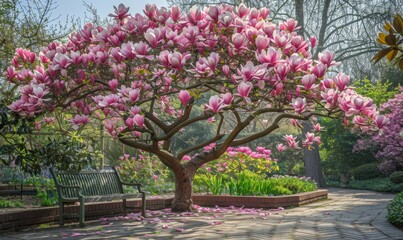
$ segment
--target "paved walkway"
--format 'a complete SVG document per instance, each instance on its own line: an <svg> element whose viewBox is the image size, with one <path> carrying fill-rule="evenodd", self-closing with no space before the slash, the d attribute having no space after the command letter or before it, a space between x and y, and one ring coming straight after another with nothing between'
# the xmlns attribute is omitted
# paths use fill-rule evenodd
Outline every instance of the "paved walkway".
<svg viewBox="0 0 403 240"><path fill-rule="evenodd" d="M403 232L386 221L386 207L393 195L360 190L330 189L329 199L292 209L265 211L252 211L236 209L234 211L219 209L211 211L206 209L206 213L199 213L197 217L189 213L181 216L165 214L162 212L151 212L152 217L143 222L134 215L125 220L113 219L103 219L89 222L85 228L80 228L75 224L65 227L52 227L15 233L7 233L0 235L0 239L4 240L19 239L122 239L252 239L296 239L300 240L307 239L403 239Z"/></svg>

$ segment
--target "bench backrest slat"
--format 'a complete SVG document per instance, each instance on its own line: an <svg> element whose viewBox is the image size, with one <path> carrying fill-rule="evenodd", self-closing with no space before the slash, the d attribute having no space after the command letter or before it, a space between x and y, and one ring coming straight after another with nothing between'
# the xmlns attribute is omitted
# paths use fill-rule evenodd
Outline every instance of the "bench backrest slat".
<svg viewBox="0 0 403 240"><path fill-rule="evenodd" d="M53 176L57 178L56 181L56 185L80 186L82 188L82 192L84 196L94 196L101 195L118 194L123 193L123 191L118 174L114 169L107 170L95 171L67 172L59 171L53 171ZM69 198L76 198L76 190L72 189L61 189L61 193L64 197Z"/></svg>

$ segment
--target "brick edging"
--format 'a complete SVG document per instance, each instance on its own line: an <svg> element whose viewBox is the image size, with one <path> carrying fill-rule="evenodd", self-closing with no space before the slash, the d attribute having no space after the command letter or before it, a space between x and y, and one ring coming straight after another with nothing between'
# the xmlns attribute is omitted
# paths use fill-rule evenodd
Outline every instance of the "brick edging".
<svg viewBox="0 0 403 240"><path fill-rule="evenodd" d="M266 208L279 207L298 206L321 199L327 198L328 190L318 190L311 192L303 193L285 196L270 196L266 197L246 196L233 196L201 195L193 195L192 199L194 204L205 206L213 206L218 205L223 207L232 206L254 208ZM9 230L16 230L46 223L57 223L59 216L58 206L24 210L17 212L10 212L0 213L0 231ZM94 219L109 215L122 214L122 201L117 202L89 203L85 205L86 219ZM171 207L172 198L152 198L146 200L147 210L157 210ZM128 205L140 211L141 199L128 200ZM65 206L66 213L78 213L79 209L79 205ZM75 218L70 221L77 221Z"/></svg>
<svg viewBox="0 0 403 240"><path fill-rule="evenodd" d="M236 196L224 195L226 196L218 195L195 195L192 197L193 203L198 205L205 206L214 206L218 205L224 207L233 206L237 207L260 208L287 207L294 206L298 206L322 199L327 199L328 191L324 189L320 189L312 192L302 193L284 196Z"/></svg>

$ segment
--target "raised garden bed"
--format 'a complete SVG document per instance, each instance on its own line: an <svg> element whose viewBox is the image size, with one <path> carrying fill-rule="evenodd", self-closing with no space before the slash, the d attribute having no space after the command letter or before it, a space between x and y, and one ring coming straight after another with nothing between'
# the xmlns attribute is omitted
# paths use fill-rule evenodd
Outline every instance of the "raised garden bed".
<svg viewBox="0 0 403 240"><path fill-rule="evenodd" d="M239 207L243 206L249 208L264 208L285 207L298 206L316 201L318 200L327 198L328 191L324 189L316 190L317 191L296 194L283 196L241 196L219 195L193 195L193 203L199 205L204 206L208 206L213 207L217 205L224 207L232 206Z"/></svg>
<svg viewBox="0 0 403 240"><path fill-rule="evenodd" d="M252 208L266 208L283 207L298 206L319 200L327 198L328 190L318 190L316 191L284 196L262 197L231 196L197 195L193 195L193 203L202 206L214 206L219 205L220 207L233 206ZM59 219L58 206L48 207L22 210L14 212L10 212L0 213L0 231L9 230L15 230L32 227L33 226L48 223L57 223ZM122 213L122 202L105 202L101 203L92 203L86 204L85 210L87 219L96 219L101 217L113 215ZM148 197L146 205L148 210L158 210L171 207L172 197L157 198L155 197ZM141 199L128 200L128 205L136 207L140 210L141 203ZM78 212L79 205L66 206L66 212L74 213Z"/></svg>

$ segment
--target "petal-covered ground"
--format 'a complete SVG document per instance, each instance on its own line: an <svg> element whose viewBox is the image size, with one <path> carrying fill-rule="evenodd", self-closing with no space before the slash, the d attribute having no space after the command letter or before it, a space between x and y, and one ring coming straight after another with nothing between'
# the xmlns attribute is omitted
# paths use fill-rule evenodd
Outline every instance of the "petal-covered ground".
<svg viewBox="0 0 403 240"><path fill-rule="evenodd" d="M131 213L126 216L118 216L99 219L102 226L96 228L84 229L81 231L61 233L60 237L65 238L92 236L97 235L101 236L104 234L114 232L111 228L115 221L137 222L146 225L153 225L153 227L156 231L144 234L142 237L146 238L154 236L167 229L167 231L179 233L186 231L186 227L189 222L195 218L202 218L205 224L216 226L221 224L225 221L225 217L231 215L248 215L252 219L258 219L267 220L270 215L275 214L285 209L282 208L268 209L260 209L237 207L232 206L228 207L221 207L217 206L213 208L194 205L194 212L187 212L179 213L173 212L169 209L165 209L156 211L146 211L147 218L142 217L140 213Z"/></svg>

